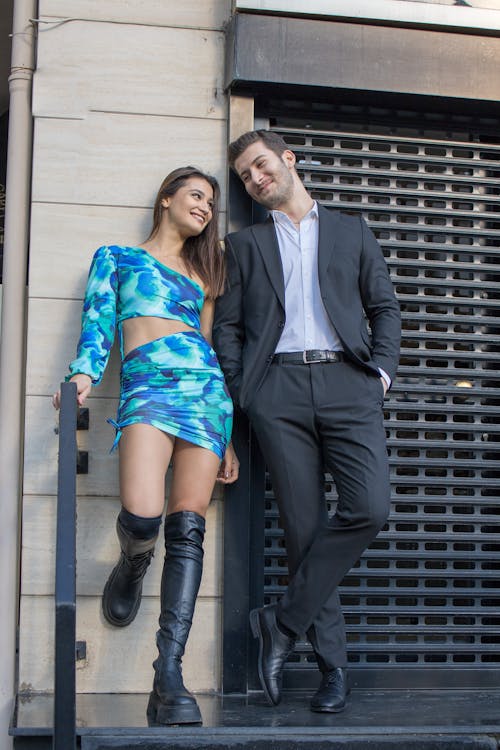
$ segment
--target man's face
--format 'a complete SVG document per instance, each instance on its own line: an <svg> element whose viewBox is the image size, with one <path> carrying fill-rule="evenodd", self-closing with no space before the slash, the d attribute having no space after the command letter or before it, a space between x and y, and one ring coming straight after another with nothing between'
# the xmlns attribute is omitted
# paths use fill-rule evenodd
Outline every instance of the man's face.
<svg viewBox="0 0 500 750"><path fill-rule="evenodd" d="M292 197L294 189L294 181L293 176L295 157L292 151L286 150L280 157L260 140L248 146L245 150L235 161L235 169L242 181L248 194L257 202L270 210L278 209L286 205Z"/></svg>

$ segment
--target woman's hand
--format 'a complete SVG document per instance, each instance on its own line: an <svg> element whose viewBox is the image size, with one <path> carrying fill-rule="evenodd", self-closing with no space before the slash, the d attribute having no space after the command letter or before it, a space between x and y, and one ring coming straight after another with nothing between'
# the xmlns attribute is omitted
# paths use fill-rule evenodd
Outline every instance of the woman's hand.
<svg viewBox="0 0 500 750"><path fill-rule="evenodd" d="M69 382L75 382L77 386L77 404L81 407L91 391L92 383L91 377L83 373L79 373L72 376ZM56 409L60 409L61 399L61 394L59 389L52 397L52 401L53 405Z"/></svg>
<svg viewBox="0 0 500 750"><path fill-rule="evenodd" d="M238 460L231 443L227 447L225 455L221 463L217 477L217 481L221 483L227 484L235 482L238 478L239 474L239 460Z"/></svg>

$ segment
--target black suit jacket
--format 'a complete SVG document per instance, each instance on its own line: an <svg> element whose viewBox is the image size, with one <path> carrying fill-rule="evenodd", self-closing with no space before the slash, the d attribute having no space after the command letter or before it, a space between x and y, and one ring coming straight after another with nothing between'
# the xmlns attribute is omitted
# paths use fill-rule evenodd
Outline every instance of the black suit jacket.
<svg viewBox="0 0 500 750"><path fill-rule="evenodd" d="M325 309L341 340L346 356L360 366L377 374L379 366L394 380L399 357L400 337L400 311L381 249L373 234L361 217L331 211L319 205L319 239L318 258L320 290ZM226 236L227 283L225 292L216 302L213 336L214 345L233 399L243 410L251 402L264 378L273 356L285 322L283 270L273 220L269 218L264 222ZM371 330L370 337L367 326L367 319Z"/></svg>

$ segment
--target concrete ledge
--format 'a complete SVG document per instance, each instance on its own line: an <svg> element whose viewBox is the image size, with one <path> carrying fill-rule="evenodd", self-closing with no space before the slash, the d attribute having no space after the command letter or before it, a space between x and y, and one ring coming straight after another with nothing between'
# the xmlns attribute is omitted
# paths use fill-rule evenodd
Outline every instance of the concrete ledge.
<svg viewBox="0 0 500 750"><path fill-rule="evenodd" d="M309 747L313 750L449 750L497 750L497 741L500 736L500 690L368 690L354 689L346 710L340 714L316 714L309 710L310 691L286 691L280 706L270 708L261 693L228 696L197 694L204 723L202 727L176 727L148 726L146 715L147 694L77 694L77 729L81 750L128 750L136 747L145 750L199 750L302 750ZM52 695L32 695L19 698L11 732L16 750L50 750L52 746L53 702Z"/></svg>
<svg viewBox="0 0 500 750"><path fill-rule="evenodd" d="M444 737L432 735L425 736L405 735L389 738L379 738L368 735L362 737L340 736L316 736L309 730L301 734L287 732L285 736L281 733L267 731L260 733L254 731L243 734L243 732L233 733L215 734L210 730L199 730L195 732L186 728L168 731L168 750L235 750L303 750L307 748L314 750L394 750L395 748L407 750L497 750L497 741L489 737L466 737L460 736ZM167 737L165 732L163 738L139 737L90 737L82 738L81 750L135 750L139 747L143 750L165 750Z"/></svg>

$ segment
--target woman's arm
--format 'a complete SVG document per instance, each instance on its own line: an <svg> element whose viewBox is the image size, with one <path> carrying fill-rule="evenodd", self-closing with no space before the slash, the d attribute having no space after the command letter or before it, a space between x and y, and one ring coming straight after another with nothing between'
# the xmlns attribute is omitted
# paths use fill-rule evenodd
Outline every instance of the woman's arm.
<svg viewBox="0 0 500 750"><path fill-rule="evenodd" d="M200 318L200 329L202 334L209 344L212 346L212 329L214 317L214 299L206 298L201 311Z"/></svg>
<svg viewBox="0 0 500 750"><path fill-rule="evenodd" d="M217 481L224 484L229 484L234 482L238 479L239 473L239 462L231 442L227 447L225 455L221 463L217 477ZM212 345L212 328L214 316L215 305L213 299L207 299L203 306L200 317L200 325L201 331L205 339Z"/></svg>
<svg viewBox="0 0 500 750"><path fill-rule="evenodd" d="M96 251L90 268L85 295L82 314L81 334L77 347L77 356L69 365L70 375L68 379L77 374L84 374L90 377L93 385L100 384L109 357L115 334L116 316L116 305L118 281L116 259L109 247L101 247Z"/></svg>
<svg viewBox="0 0 500 750"><path fill-rule="evenodd" d="M90 376L80 373L72 376L69 380L77 384L77 404L81 407L90 393L92 385L92 381ZM52 401L53 405L56 409L60 409L61 399L61 394L59 389L53 396Z"/></svg>
<svg viewBox="0 0 500 750"><path fill-rule="evenodd" d="M100 382L106 366L114 339L116 319L116 301L118 282L116 259L108 247L100 247L95 254L89 272L83 306L81 329L76 358L69 365L70 374L66 379L77 383L77 402L81 407L91 391L91 386ZM56 409L60 408L60 390L53 395L52 402Z"/></svg>

